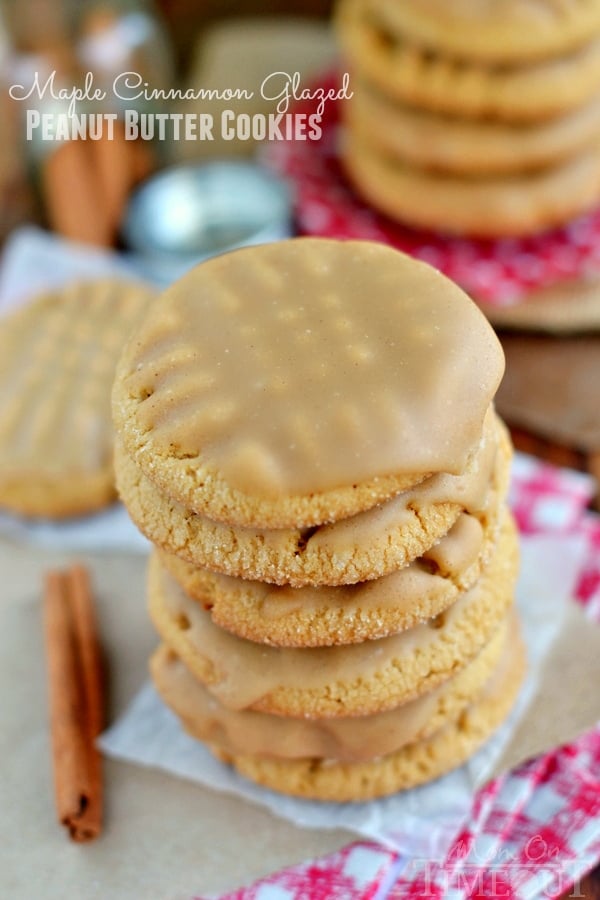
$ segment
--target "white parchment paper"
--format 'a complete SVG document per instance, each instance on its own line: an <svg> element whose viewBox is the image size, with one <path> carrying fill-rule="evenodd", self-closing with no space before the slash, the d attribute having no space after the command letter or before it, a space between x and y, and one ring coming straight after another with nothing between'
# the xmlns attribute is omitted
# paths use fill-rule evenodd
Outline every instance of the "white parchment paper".
<svg viewBox="0 0 600 900"><path fill-rule="evenodd" d="M517 593L529 658L529 675L511 717L500 730L466 765L430 784L388 798L367 803L332 804L285 797L250 783L216 760L202 745L185 734L175 716L165 707L149 683L143 688L127 712L100 740L105 754L147 766L155 767L220 791L231 793L268 808L273 813L302 827L326 829L345 828L359 835L387 843L405 855L437 858L446 851L468 815L474 791L489 778L527 708L537 685L542 663L558 633L585 553L585 540L579 537L530 536L522 539L522 564Z"/></svg>

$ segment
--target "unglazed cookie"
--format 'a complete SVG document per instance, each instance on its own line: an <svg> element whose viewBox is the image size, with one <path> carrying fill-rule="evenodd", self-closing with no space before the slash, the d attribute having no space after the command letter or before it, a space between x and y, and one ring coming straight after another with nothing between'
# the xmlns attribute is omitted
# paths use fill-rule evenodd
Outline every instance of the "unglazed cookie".
<svg viewBox="0 0 600 900"><path fill-rule="evenodd" d="M328 646L379 638L414 626L441 613L456 600L460 592L471 589L489 558L498 537L499 508L504 505L504 494L498 490L489 511L478 516L463 512L447 534L410 564L382 578L347 586L293 588L230 577L192 566L174 555L163 552L159 553L161 562L188 594L209 610L215 624L242 638L276 646L299 647Z"/></svg>
<svg viewBox="0 0 600 900"><path fill-rule="evenodd" d="M22 515L58 518L87 513L104 506L116 498L112 461L113 433L110 412L110 395L116 363L128 333L141 319L153 296L148 288L132 282L107 280L76 283L66 289L42 296L1 320L0 327L0 506Z"/></svg>
<svg viewBox="0 0 600 900"><path fill-rule="evenodd" d="M452 233L473 235L481 237L525 236L562 224L591 209L600 200L600 154L594 150L583 152L561 164L535 172L502 176L471 178L436 173L403 164L373 149L369 142L349 132L346 136L343 158L346 170L357 191L371 204L385 214L414 226Z"/></svg>
<svg viewBox="0 0 600 900"><path fill-rule="evenodd" d="M215 699L166 645L161 645L152 658L150 667L154 684L166 705L175 712L191 735L228 753L284 759L332 759L347 763L365 762L397 751L401 747L427 738L457 718L463 710L477 698L486 683L514 652L514 641L519 639L515 617L503 622L488 643L470 663L441 685L423 696L386 712L368 716L320 719L293 719L251 711L228 710Z"/></svg>
<svg viewBox="0 0 600 900"><path fill-rule="evenodd" d="M186 595L174 579L161 567L156 556L151 557L149 569L149 605L151 618L160 636L218 701L230 709L247 709L285 716L331 717L370 714L390 709L432 690L468 663L490 639L512 604L517 567L518 547L513 523L508 517L493 556L475 586L438 617L399 634L358 644L324 648L292 649L275 648L241 639L215 626L208 612Z"/></svg>
<svg viewBox="0 0 600 900"><path fill-rule="evenodd" d="M421 168L468 175L490 175L516 172L520 173L560 162L588 148L597 149L600 145L600 98L596 97L588 103L564 115L547 121L524 124L514 124L449 116L423 111L391 99L362 80L354 86L353 100L344 104L342 110L349 128L364 140L369 140L373 146L405 163Z"/></svg>
<svg viewBox="0 0 600 900"><path fill-rule="evenodd" d="M481 302L481 306L494 327L515 330L544 332L561 335L600 331L600 276L591 273L581 278L563 281L549 287L530 293L521 302L500 306Z"/></svg>
<svg viewBox="0 0 600 900"><path fill-rule="evenodd" d="M134 522L153 543L193 564L232 576L294 586L351 584L384 576L422 555L453 526L462 512L485 513L507 480L511 454L510 440L500 421L490 409L480 446L462 475L434 475L414 488L397 495L379 506L334 523L309 529L281 529L261 530L234 528L190 512L161 493L118 445L115 454L115 467L119 492Z"/></svg>
<svg viewBox="0 0 600 900"><path fill-rule="evenodd" d="M429 266L376 243L305 238L239 250L204 262L164 293L127 346L119 364L113 395L113 416L125 451L162 493L194 511L231 525L258 528L312 527L367 510L436 472L462 473L481 434L483 419L503 373L503 360L497 340L485 318L461 290Z"/></svg>
<svg viewBox="0 0 600 900"><path fill-rule="evenodd" d="M562 56L600 34L600 2L596 0L503 0L494 2L489 0L423 0L367 0L367 8L373 11L393 32L431 50L463 60L473 60L488 64L528 63L549 57Z"/></svg>
<svg viewBox="0 0 600 900"><path fill-rule="evenodd" d="M337 9L337 31L341 44L353 71L369 80L388 96L424 109L466 117L493 117L513 123L519 121L536 121L566 113L592 100L600 87L600 42L597 38L567 55L524 66L518 65L497 67L457 60L431 52L392 33L368 11L365 0L342 0Z"/></svg>
<svg viewBox="0 0 600 900"><path fill-rule="evenodd" d="M477 700L459 715L455 722L446 725L427 739L410 744L387 756L361 763L340 763L333 759L280 760L243 754L235 755L221 751L213 745L211 749L223 761L232 764L242 775L268 788L300 797L341 802L364 801L410 788L439 777L462 764L498 729L512 708L523 680L525 671L525 656L522 643L516 642L506 668L490 680Z"/></svg>

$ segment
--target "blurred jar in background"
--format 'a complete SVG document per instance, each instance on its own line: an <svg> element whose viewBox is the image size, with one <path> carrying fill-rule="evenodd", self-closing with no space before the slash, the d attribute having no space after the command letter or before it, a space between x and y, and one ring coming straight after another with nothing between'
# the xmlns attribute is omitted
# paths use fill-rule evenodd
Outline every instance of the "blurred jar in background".
<svg viewBox="0 0 600 900"><path fill-rule="evenodd" d="M23 152L23 142L18 105L11 100L8 92L11 82L11 54L8 36L0 8L0 197L0 243L4 240L13 228L35 218L35 209Z"/></svg>
<svg viewBox="0 0 600 900"><path fill-rule="evenodd" d="M139 112L165 111L164 105L142 98L122 100L114 96L112 88L115 79L124 73L131 72L139 75L142 82L148 82L151 87L167 90L173 87L174 68L171 50L165 31L147 3L130 0L115 2L90 2L79 5L79 41L77 47L79 65L83 71L94 72L94 83L108 94L112 111L120 112L125 108L135 109Z"/></svg>
<svg viewBox="0 0 600 900"><path fill-rule="evenodd" d="M94 88L106 94L103 100L78 101L76 113L117 114L116 123L103 126L101 137L59 141L42 139L41 128L32 132L28 148L47 222L53 230L70 239L99 246L113 246L117 241L128 197L137 184L153 171L156 165L156 145L143 141L126 140L122 118L124 107L142 112L165 111L165 103L154 104L145 100L120 100L113 92L113 81L124 72L130 72L155 87L168 89L172 86L173 61L166 35L150 4L139 0L19 0L18 4L7 4L11 35L16 52L13 63L13 80L23 85L32 85L36 72L42 86L54 71L54 89L83 87L87 73L92 73ZM43 98L33 96L22 104L22 120L28 107L43 113L66 113L69 101L56 100L47 91Z"/></svg>

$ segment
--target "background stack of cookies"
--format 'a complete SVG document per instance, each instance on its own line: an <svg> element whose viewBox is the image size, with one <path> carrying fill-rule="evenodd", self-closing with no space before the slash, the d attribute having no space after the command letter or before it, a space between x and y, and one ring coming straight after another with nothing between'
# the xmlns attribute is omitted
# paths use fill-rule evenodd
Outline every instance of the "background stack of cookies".
<svg viewBox="0 0 600 900"><path fill-rule="evenodd" d="M353 79L354 98L343 104L347 128L342 154L349 177L360 194L381 212L411 225L444 231L485 236L524 235L562 224L598 204L600 192L600 3L473 3L466 0L341 0L337 16L338 32Z"/></svg>
<svg viewBox="0 0 600 900"><path fill-rule="evenodd" d="M120 493L134 521L156 546L149 568L150 613L163 642L151 663L155 685L187 729L247 777L279 791L307 797L345 801L384 795L434 778L464 761L501 723L513 703L523 674L523 657L512 605L517 565L517 538L505 502L511 449L492 402L504 365L499 344L485 318L457 287L427 266L377 244L302 239L238 251L202 264L164 294L130 341L118 366L112 405L119 439L115 464Z"/></svg>

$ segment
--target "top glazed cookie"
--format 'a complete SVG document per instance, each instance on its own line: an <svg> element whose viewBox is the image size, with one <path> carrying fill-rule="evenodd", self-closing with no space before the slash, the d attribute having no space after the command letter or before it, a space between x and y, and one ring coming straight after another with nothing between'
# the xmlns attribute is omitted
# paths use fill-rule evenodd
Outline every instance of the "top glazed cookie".
<svg viewBox="0 0 600 900"><path fill-rule="evenodd" d="M550 57L564 55L596 36L600 30L600 0L485 0L368 0L370 8L390 30L430 50L467 60L491 64L526 63Z"/></svg>
<svg viewBox="0 0 600 900"><path fill-rule="evenodd" d="M126 348L119 364L113 395L113 416L126 450L162 491L191 510L234 525L276 528L322 524L368 509L435 472L461 473L480 438L484 416L503 374L503 355L498 341L483 315L458 287L427 265L376 243L305 238L245 249L209 260L181 279L160 298Z"/></svg>

